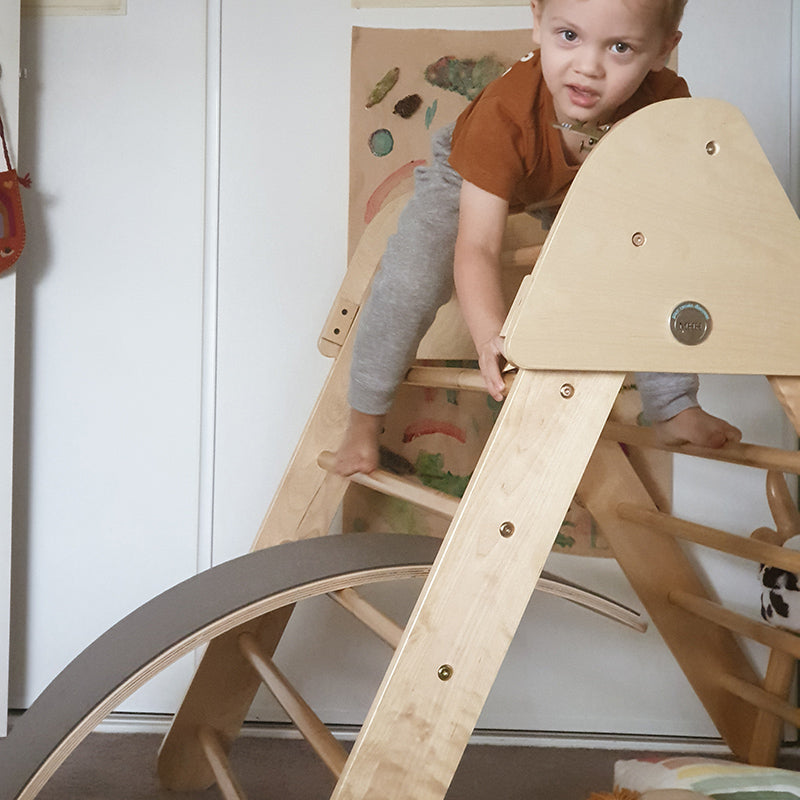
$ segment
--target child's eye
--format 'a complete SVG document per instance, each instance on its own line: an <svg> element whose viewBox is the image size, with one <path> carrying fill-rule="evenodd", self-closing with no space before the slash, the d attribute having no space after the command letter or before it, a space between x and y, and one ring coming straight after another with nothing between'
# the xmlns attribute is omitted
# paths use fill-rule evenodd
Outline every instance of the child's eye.
<svg viewBox="0 0 800 800"><path fill-rule="evenodd" d="M624 42L616 42L612 47L613 52L617 54L625 54L631 51L631 46Z"/></svg>
<svg viewBox="0 0 800 800"><path fill-rule="evenodd" d="M577 40L578 36L576 32L572 30L567 29L560 31L561 38L567 42L573 42Z"/></svg>

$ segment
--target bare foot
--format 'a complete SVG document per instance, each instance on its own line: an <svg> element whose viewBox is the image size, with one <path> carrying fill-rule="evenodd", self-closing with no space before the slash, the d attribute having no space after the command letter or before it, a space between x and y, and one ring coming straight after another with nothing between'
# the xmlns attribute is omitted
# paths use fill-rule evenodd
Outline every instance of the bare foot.
<svg viewBox="0 0 800 800"><path fill-rule="evenodd" d="M688 444L717 449L722 447L728 442L739 442L742 436L741 431L722 419L712 416L699 407L691 407L679 413L675 416L665 421L657 423L653 426L656 436L663 444L670 446Z"/></svg>
<svg viewBox="0 0 800 800"><path fill-rule="evenodd" d="M378 437L382 430L384 418L382 415L370 415L351 409L349 423L342 443L336 454L335 471L342 476L348 476L358 472L365 473L370 473L378 467L379 457L379 450Z"/></svg>

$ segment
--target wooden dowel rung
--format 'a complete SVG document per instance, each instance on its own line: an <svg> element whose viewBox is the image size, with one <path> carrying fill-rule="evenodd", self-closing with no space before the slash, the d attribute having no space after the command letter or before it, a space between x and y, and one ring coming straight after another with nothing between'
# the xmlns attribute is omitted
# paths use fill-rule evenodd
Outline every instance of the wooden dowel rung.
<svg viewBox="0 0 800 800"><path fill-rule="evenodd" d="M721 448L707 448L690 445L664 445L657 441L651 428L609 421L603 430L602 438L637 447L649 448L764 469L800 474L800 452L783 450L765 446L742 443L729 443Z"/></svg>
<svg viewBox="0 0 800 800"><path fill-rule="evenodd" d="M404 381L406 384L431 388L457 389L487 393L485 382L478 368L452 367L416 366L407 371ZM503 374L505 385L506 394L516 374L516 370L509 370Z"/></svg>
<svg viewBox="0 0 800 800"><path fill-rule="evenodd" d="M721 684L727 691L753 706L761 710L774 715L796 726L800 726L800 710L782 699L750 683L732 675L721 675L719 679Z"/></svg>
<svg viewBox="0 0 800 800"><path fill-rule="evenodd" d="M369 474L359 473L349 476L349 480L387 495L407 500L420 507L448 518L452 518L455 514L459 504L458 498L423 486L410 480L399 477L387 471L378 469ZM335 459L335 454L328 451L322 451L318 457L318 463L321 468L330 471L334 471Z"/></svg>
<svg viewBox="0 0 800 800"><path fill-rule="evenodd" d="M225 800L246 800L246 796L231 768L228 758L217 731L206 725L198 729L198 738L203 752L213 773L220 791Z"/></svg>
<svg viewBox="0 0 800 800"><path fill-rule="evenodd" d="M340 776L348 756L347 751L334 737L301 696L278 669L272 660L261 651L257 638L253 634L245 632L238 637L239 646L242 653L304 737L336 778Z"/></svg>
<svg viewBox="0 0 800 800"><path fill-rule="evenodd" d="M622 503L617 508L617 514L623 519L675 537L756 562L767 564L792 572L800 572L800 552L794 551L744 536L739 536L720 530L675 518L668 514L627 503Z"/></svg>
<svg viewBox="0 0 800 800"><path fill-rule="evenodd" d="M800 659L800 638L791 633L771 626L766 623L735 612L705 598L682 591L673 591L668 595L671 603L692 614L766 646Z"/></svg>
<svg viewBox="0 0 800 800"><path fill-rule="evenodd" d="M333 592L327 595L358 619L391 647L396 650L399 645L403 630L399 625L368 602L356 590L348 588Z"/></svg>

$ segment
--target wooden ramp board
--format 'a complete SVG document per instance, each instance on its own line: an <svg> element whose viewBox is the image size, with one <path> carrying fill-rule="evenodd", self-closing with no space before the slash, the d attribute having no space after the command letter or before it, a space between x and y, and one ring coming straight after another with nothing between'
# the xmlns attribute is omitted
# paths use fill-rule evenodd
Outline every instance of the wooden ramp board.
<svg viewBox="0 0 800 800"><path fill-rule="evenodd" d="M353 534L294 542L255 552L220 565L176 585L130 614L85 649L55 678L24 715L16 721L7 739L0 741L0 800L20 800L35 797L55 770L88 733L123 700L147 680L192 649L250 619L311 596L371 582L425 576L441 543L436 539L390 534Z"/></svg>
<svg viewBox="0 0 800 800"><path fill-rule="evenodd" d="M615 126L590 155L575 178L531 276L527 277L506 322L506 357L522 368L786 375L795 374L800 340L796 300L800 293L800 221L745 118L736 108L720 100L682 99L662 101L638 111ZM689 336L707 323L707 338L694 346L670 332L673 322Z"/></svg>

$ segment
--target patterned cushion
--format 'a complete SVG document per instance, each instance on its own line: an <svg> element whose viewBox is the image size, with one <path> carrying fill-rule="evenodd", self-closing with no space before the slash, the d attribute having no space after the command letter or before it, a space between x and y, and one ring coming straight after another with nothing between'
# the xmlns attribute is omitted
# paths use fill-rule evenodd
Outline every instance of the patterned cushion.
<svg viewBox="0 0 800 800"><path fill-rule="evenodd" d="M780 568L762 564L760 569L761 591L761 615L767 622L776 626L795 631L800 631L800 584L796 573L787 571ZM800 536L793 536L783 543L784 548L796 551L800 550Z"/></svg>
<svg viewBox="0 0 800 800"><path fill-rule="evenodd" d="M716 759L682 757L656 761L632 760L619 761L615 764L614 784L620 787L641 792L654 789L678 788L692 790L718 800L792 800L800 797L800 773L782 769L752 766Z"/></svg>

